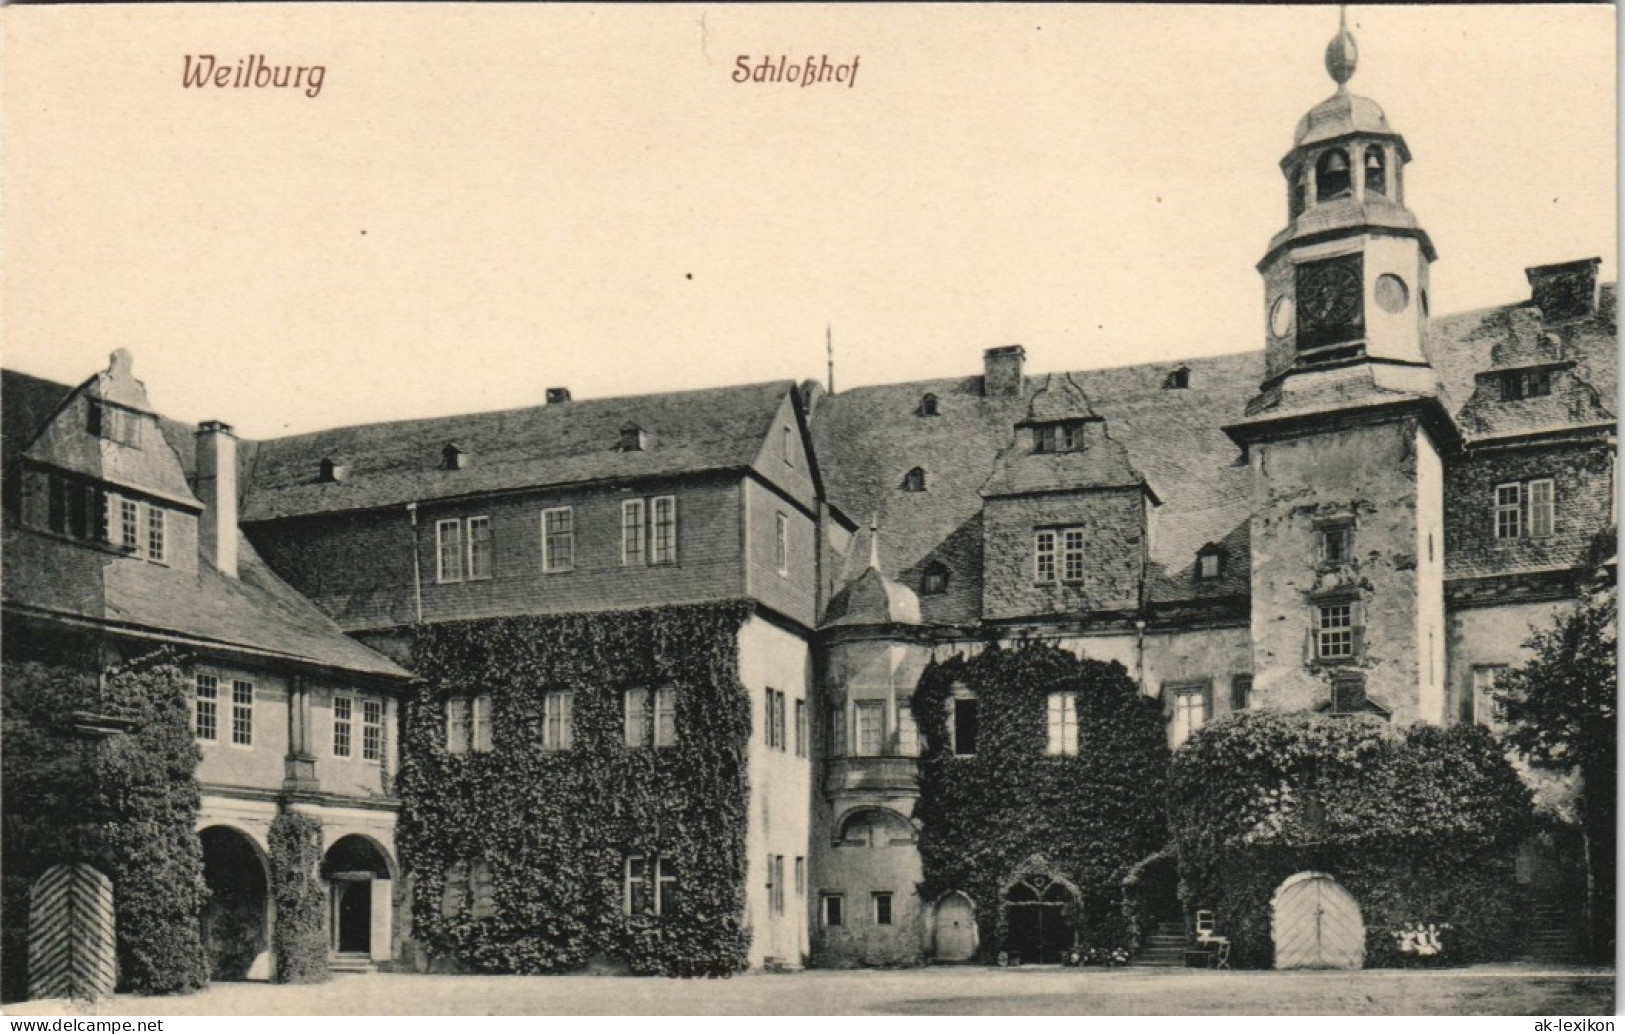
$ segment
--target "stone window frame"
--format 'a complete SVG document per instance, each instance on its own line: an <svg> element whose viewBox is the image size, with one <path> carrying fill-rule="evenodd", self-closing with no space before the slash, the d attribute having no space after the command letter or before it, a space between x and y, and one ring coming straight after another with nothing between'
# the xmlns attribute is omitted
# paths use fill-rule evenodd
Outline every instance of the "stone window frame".
<svg viewBox="0 0 1625 1034"><path fill-rule="evenodd" d="M1323 569L1342 566L1353 562L1355 556L1357 521L1353 515L1343 515L1334 517L1319 518L1314 521L1317 566ZM1332 543L1341 543L1335 549Z"/></svg>
<svg viewBox="0 0 1625 1034"><path fill-rule="evenodd" d="M872 918L876 926L891 926L895 924L894 895L892 891L872 891L871 895L872 899Z"/></svg>
<svg viewBox="0 0 1625 1034"><path fill-rule="evenodd" d="M1322 666L1351 664L1362 660L1365 652L1364 636L1366 620L1364 601L1357 593L1345 591L1318 595L1310 606L1310 658L1313 664ZM1346 608L1346 614L1337 613Z"/></svg>
<svg viewBox="0 0 1625 1034"><path fill-rule="evenodd" d="M1253 673L1237 673L1231 676L1230 708L1232 712L1244 711L1251 708L1254 679Z"/></svg>
<svg viewBox="0 0 1625 1034"><path fill-rule="evenodd" d="M823 928L840 928L844 926L844 893L820 893L819 921Z"/></svg>

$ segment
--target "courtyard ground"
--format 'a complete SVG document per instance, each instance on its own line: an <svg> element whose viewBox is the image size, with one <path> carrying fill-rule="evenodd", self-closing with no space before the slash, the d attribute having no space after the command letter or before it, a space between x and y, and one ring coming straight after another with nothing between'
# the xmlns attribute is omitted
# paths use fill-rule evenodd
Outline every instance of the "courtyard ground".
<svg viewBox="0 0 1625 1034"><path fill-rule="evenodd" d="M1267 1014L1604 1016L1615 1012L1615 977L1612 969L1487 966L1460 969L1338 972L1219 972L1188 970L993 969L967 966L887 971L813 971L791 974L751 974L720 981L598 976L440 976L397 974L342 975L323 985L299 987L252 983L216 984L193 996L155 998L121 995L94 1010L101 1015L626 1015L1050 1014L1067 1015L1260 1015ZM7 1015L60 1015L90 1011L61 1002L31 1002L5 1006Z"/></svg>

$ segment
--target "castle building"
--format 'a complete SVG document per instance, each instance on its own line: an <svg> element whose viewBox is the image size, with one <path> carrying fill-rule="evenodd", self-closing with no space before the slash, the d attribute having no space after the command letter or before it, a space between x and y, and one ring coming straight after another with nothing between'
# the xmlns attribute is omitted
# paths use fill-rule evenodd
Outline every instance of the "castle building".
<svg viewBox="0 0 1625 1034"><path fill-rule="evenodd" d="M735 902L748 965L885 965L967 960L996 950L965 893L921 899L914 689L930 661L1037 638L1087 658L1118 662L1164 713L1171 748L1217 717L1247 709L1377 714L1396 724L1497 723L1490 692L1531 631L1565 611L1615 550L1616 294L1591 259L1527 269L1531 295L1515 304L1442 316L1428 311L1433 242L1404 201L1409 147L1375 102L1351 93L1356 43L1344 29L1326 50L1335 92L1303 117L1281 162L1285 222L1258 259L1266 315L1260 351L1183 361L1030 375L1022 345L987 349L981 374L831 392L790 382L626 398L575 400L562 388L531 409L353 427L240 444L218 423L188 433L152 413L124 357L77 390L7 373L7 623L95 624L117 642L182 640L199 650L197 733L204 746L205 834L227 827L262 851L262 825L280 807L330 815L334 950L419 965L431 955L411 917L444 913L446 937L472 937L520 893L563 862L543 840L525 840L526 871L481 856L434 873L402 873L393 816L423 806L397 796L390 774L418 763L501 797L465 759L484 752L580 757L611 768L696 735L693 695L662 646L603 687L506 674L532 655L518 650L422 667L424 635L486 626L557 635L564 617L654 641L673 615L740 603L725 682L749 701L740 772L715 774L717 794L743 793L742 828L727 834L721 889L694 885L695 848L623 824L572 833L602 899L569 905L583 921L622 922L630 944L700 890ZM954 754L976 753L977 699L956 691L947 717ZM250 685L253 741L227 742L228 690ZM566 806L599 807L617 785L560 780ZM1533 847L1523 873L1537 885L1569 862ZM1052 750L1075 750L1064 706L1047 715ZM1049 962L1050 940L1008 946ZM365 912L351 884L371 886Z"/></svg>

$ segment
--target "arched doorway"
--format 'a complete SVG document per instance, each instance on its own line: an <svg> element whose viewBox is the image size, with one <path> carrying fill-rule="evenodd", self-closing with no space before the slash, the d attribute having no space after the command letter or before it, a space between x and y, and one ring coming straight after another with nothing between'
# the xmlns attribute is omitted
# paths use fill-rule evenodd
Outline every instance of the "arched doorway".
<svg viewBox="0 0 1625 1034"><path fill-rule="evenodd" d="M1003 899L1006 928L1004 951L1022 963L1061 964L1066 952L1074 947L1076 939L1074 922L1078 904L1076 891L1064 882L1042 873L1034 873L1019 878L1006 888Z"/></svg>
<svg viewBox="0 0 1625 1034"><path fill-rule="evenodd" d="M211 894L202 918L201 929L210 980L235 981L270 977L269 944L272 906L269 893L266 863L257 844L246 832L227 826L209 826L198 833L203 855L204 878Z"/></svg>
<svg viewBox="0 0 1625 1034"><path fill-rule="evenodd" d="M933 959L938 962L966 962L974 957L979 941L974 905L970 898L961 892L953 891L941 898L936 905L933 923Z"/></svg>
<svg viewBox="0 0 1625 1034"><path fill-rule="evenodd" d="M340 958L379 960L389 959L392 924L390 871L386 857L380 848L368 838L353 834L342 837L331 846L324 857L322 872L331 889L330 928L332 932L332 951Z"/></svg>
<svg viewBox="0 0 1625 1034"><path fill-rule="evenodd" d="M1272 929L1276 969L1311 968L1360 969L1363 965L1365 930L1360 910L1353 897L1327 873L1303 872L1287 878L1277 890L1272 901Z"/></svg>

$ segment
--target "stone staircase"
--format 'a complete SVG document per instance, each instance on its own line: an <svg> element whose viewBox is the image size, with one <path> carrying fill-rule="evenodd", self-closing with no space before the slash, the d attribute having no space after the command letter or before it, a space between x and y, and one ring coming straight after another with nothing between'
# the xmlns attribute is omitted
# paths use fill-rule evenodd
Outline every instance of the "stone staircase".
<svg viewBox="0 0 1625 1034"><path fill-rule="evenodd" d="M1180 968L1184 966L1184 952L1189 940L1186 925L1181 919L1158 924L1144 940L1139 951L1130 960L1127 966L1143 968Z"/></svg>
<svg viewBox="0 0 1625 1034"><path fill-rule="evenodd" d="M367 954L358 952L340 952L333 956L330 962L330 972L334 974L376 973L376 966Z"/></svg>
<svg viewBox="0 0 1625 1034"><path fill-rule="evenodd" d="M1583 964L1586 960L1579 921L1571 909L1559 899L1552 897L1536 897L1530 902L1528 923L1520 937L1518 956L1519 960L1557 965L1570 965Z"/></svg>

